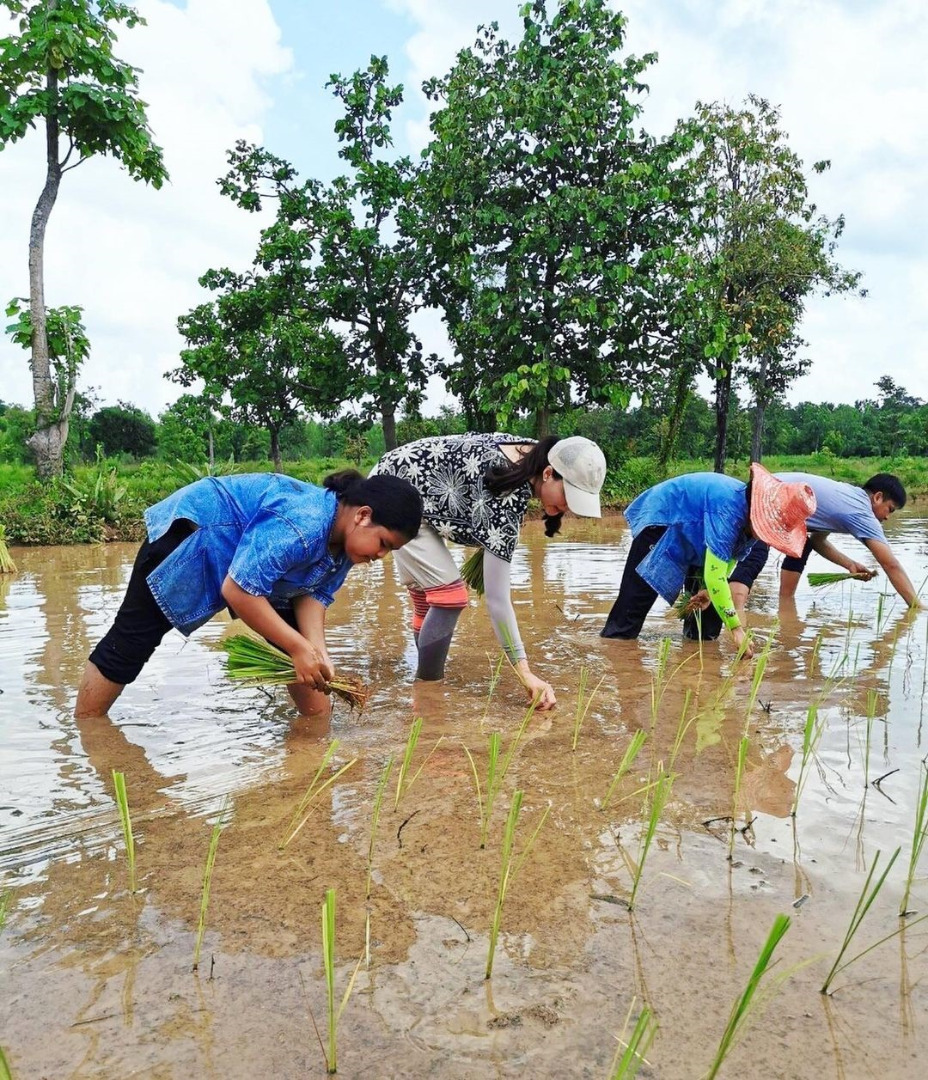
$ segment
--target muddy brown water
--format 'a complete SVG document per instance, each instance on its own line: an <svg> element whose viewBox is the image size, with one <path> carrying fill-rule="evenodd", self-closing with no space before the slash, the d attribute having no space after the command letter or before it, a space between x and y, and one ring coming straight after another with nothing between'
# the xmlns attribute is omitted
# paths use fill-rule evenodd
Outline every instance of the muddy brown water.
<svg viewBox="0 0 928 1080"><path fill-rule="evenodd" d="M736 760L751 687L752 664L735 665L729 641L698 646L680 641L678 622L658 606L637 643L603 641L597 634L616 593L629 537L619 517L598 523L570 522L554 542L530 522L516 557L514 599L533 667L556 685L559 707L529 720L496 800L485 850L468 749L484 784L489 734L500 731L506 753L526 714L519 686L507 671L488 696L497 651L480 600L462 618L444 686L413 690L407 602L388 565L355 570L329 613L330 641L337 666L367 679L375 691L362 718L338 703L329 731L293 716L285 691L238 690L226 679L218 643L234 626L217 618L186 642L173 632L106 721L75 723L70 712L86 654L116 611L135 551L131 545L13 550L20 573L0 578L0 881L8 909L0 940L0 1041L14 1077L322 1077L326 1066L311 1016L326 1037L320 908L326 889L337 892L336 994L340 998L371 939L338 1027L338 1073L347 1077L608 1077L625 1021L647 1003L661 1024L641 1075L697 1079L709 1069L728 1017L778 912L791 917L764 1000L721 1070L728 1077L921 1077L928 1044L928 921L908 928L843 971L828 998L819 994L876 853L903 849L848 956L898 928L923 756L928 616L905 614L884 581L800 591L795 606L777 612L775 564L769 564L752 597L752 623L763 637L777 630L748 727L750 742L739 804L733 858L728 858ZM514 848L519 853L549 808L534 845L508 889L492 979L484 979L506 817L515 789L525 792ZM662 760L676 776L643 871L633 914L624 908L643 830L643 786ZM928 574L928 514L918 505L893 518L889 537L917 586ZM204 864L213 823L225 797L229 812L217 852L200 971L191 972ZM328 771L355 762L314 801L306 825L283 851L278 846L332 738L339 742ZM135 832L140 892L130 895L121 830L112 795L111 770L124 771ZM808 705L819 698L824 728L792 819ZM366 897L373 799L384 761L396 758L375 837L370 901ZM648 734L642 753L604 811L601 803L634 732ZM413 717L424 720L407 787L395 808L396 777ZM673 638L657 708L651 702L662 637ZM588 691L599 685L571 750L583 670ZM910 907L928 911L928 855L913 888Z"/></svg>

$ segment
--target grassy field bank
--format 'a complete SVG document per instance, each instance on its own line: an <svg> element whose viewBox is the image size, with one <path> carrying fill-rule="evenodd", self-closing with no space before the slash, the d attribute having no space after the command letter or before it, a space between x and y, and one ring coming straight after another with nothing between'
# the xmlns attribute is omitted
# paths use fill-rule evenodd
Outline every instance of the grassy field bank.
<svg viewBox="0 0 928 1080"><path fill-rule="evenodd" d="M194 466L153 461L126 464L103 460L93 465L80 466L62 480L47 484L38 483L34 470L26 466L0 465L0 524L4 524L9 544L41 545L102 542L108 540L135 540L142 537L142 510L203 474ZM912 499L928 495L928 458L840 458L828 452L803 456L770 456L763 463L773 471L806 471L860 485L877 472L894 472L904 483ZM652 458L630 458L610 469L604 488L604 505L620 510L641 491L662 479ZM302 480L318 483L327 473L356 465L346 460L322 458L284 463L283 472ZM711 462L703 459L682 459L672 464L670 475L711 470ZM270 462L239 462L234 468L240 472L271 471ZM742 479L747 479L748 461L731 462L727 472ZM361 463L362 472L371 467L374 459Z"/></svg>

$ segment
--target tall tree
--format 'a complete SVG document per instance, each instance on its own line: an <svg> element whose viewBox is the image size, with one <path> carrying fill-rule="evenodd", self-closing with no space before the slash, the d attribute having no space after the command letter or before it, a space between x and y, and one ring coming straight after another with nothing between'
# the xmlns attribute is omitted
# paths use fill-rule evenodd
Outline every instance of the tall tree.
<svg viewBox="0 0 928 1080"><path fill-rule="evenodd" d="M714 384L716 423L715 470L724 471L732 390L746 360L754 362L755 384L764 396L771 387L785 388L809 363L797 358L797 329L808 295L839 293L857 288L860 274L843 270L834 259L834 249L845 225L842 216L832 220L820 215L811 201L801 159L791 150L781 126L779 111L761 98L751 95L742 108L698 103L695 116L678 124L678 136L693 146L681 174L691 194L691 250L696 266L696 323L703 340L702 356ZM829 163L821 160L811 167L818 173L828 168Z"/></svg>
<svg viewBox="0 0 928 1080"><path fill-rule="evenodd" d="M236 274L228 269L206 273L199 282L219 294L214 302L201 305L178 320L178 328L190 347L181 351L182 364L168 376L187 388L202 379L204 400L216 403L220 414L235 422L259 425L269 433L272 459L276 470L280 470L280 430L301 416L305 407L323 415L334 411L342 399L338 382L344 371L344 356L339 338L319 323L311 310L299 308L286 282L272 275Z"/></svg>
<svg viewBox="0 0 928 1080"><path fill-rule="evenodd" d="M423 183L421 241L431 260L434 304L440 306L458 358L443 369L450 388L463 396L467 412L505 421L515 414L534 414L538 433L546 432L551 415L567 409L575 396L585 403L622 404L669 359L663 349L667 290L678 260L671 166L678 149L673 142L660 144L635 129L646 88L640 79L655 57L622 57L626 21L603 0L561 0L552 16L544 0L522 5L523 35L516 44L499 38L497 24L480 27L474 47L461 50L449 75L425 82L424 92L435 104Z"/></svg>
<svg viewBox="0 0 928 1080"><path fill-rule="evenodd" d="M229 156L232 169L221 182L221 190L248 211L260 210L268 198L278 200L277 221L264 232L255 262L289 280L292 289L344 338L345 366L337 376L344 400L371 402L368 412L381 420L387 448L396 446L396 412L403 403L415 411L421 400L429 368L409 320L422 303L423 273L415 248L404 229L416 182L416 171L408 157L385 157L384 152L392 145L391 124L393 110L402 103L402 86L389 86L387 59L372 57L368 67L349 78L333 75L329 84L345 111L334 127L341 146L339 155L351 170L327 186L314 179L300 182L292 165L261 148L240 142Z"/></svg>
<svg viewBox="0 0 928 1080"><path fill-rule="evenodd" d="M167 177L160 148L154 143L147 124L145 105L138 97L138 71L112 54L118 24L134 27L143 21L132 7L112 0L0 0L0 4L17 19L18 32L0 41L0 150L25 136L31 127L44 126L46 153L46 180L33 212L29 243L29 282L32 337L31 359L37 430L30 440L42 478L61 474L73 386L57 397L50 361L44 288L44 245L46 229L64 173L99 154L114 156L133 178L159 187Z"/></svg>

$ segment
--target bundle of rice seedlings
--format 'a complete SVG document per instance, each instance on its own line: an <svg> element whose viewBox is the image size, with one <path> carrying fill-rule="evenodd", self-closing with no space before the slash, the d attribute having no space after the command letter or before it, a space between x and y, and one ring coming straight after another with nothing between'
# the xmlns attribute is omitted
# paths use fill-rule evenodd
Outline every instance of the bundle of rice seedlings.
<svg viewBox="0 0 928 1080"><path fill-rule="evenodd" d="M479 548L468 557L461 566L461 578L476 594L483 595L485 591L483 568L483 562L484 548Z"/></svg>
<svg viewBox="0 0 928 1080"><path fill-rule="evenodd" d="M5 527L0 523L0 573L16 573L17 567L15 562L10 555L6 542Z"/></svg>
<svg viewBox="0 0 928 1080"><path fill-rule="evenodd" d="M683 619L699 610L700 610L695 601L695 593L685 590L683 590L671 609L679 619Z"/></svg>
<svg viewBox="0 0 928 1080"><path fill-rule="evenodd" d="M829 585L849 580L860 580L867 581L872 576L868 571L851 573L849 572L811 572L806 575L810 586L817 587Z"/></svg>
<svg viewBox="0 0 928 1080"><path fill-rule="evenodd" d="M248 686L295 683L297 677L291 657L285 652L261 638L246 634L238 634L227 639L220 644L229 656L226 663L228 674ZM359 678L352 676L342 676L325 684L327 689L348 703L352 709L357 708L362 712L369 696L369 691Z"/></svg>

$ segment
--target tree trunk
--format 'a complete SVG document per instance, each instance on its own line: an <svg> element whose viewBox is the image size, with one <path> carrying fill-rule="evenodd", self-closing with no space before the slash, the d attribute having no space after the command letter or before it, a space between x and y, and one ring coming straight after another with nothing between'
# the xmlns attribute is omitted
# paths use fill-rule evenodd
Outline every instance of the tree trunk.
<svg viewBox="0 0 928 1080"><path fill-rule="evenodd" d="M212 428L208 428L208 456L209 470L211 474L213 473L215 461L214 460L214 441Z"/></svg>
<svg viewBox="0 0 928 1080"><path fill-rule="evenodd" d="M550 433L550 410L546 407L539 407L536 412L536 436L539 440L545 437Z"/></svg>
<svg viewBox="0 0 928 1080"><path fill-rule="evenodd" d="M729 412L732 384L732 370L733 364L729 358L725 363L724 368L717 368L715 380L715 403L716 437L714 471L718 473L724 473L727 450Z"/></svg>
<svg viewBox="0 0 928 1080"><path fill-rule="evenodd" d="M281 469L280 444L280 428L275 427L268 430L270 434L271 454L272 460L275 472L279 473Z"/></svg>
<svg viewBox="0 0 928 1080"><path fill-rule="evenodd" d="M30 313L32 332L31 362L36 420L36 431L27 442L35 453L38 476L42 479L49 479L63 473L63 453L68 433L68 420L74 392L74 386L67 386L64 400L56 401L56 385L52 376L48 344L44 287L44 241L48 220L57 198L61 176L61 168L58 155L59 127L55 104L58 92L57 72L50 68L46 75L46 86L50 101L49 113L46 119L46 181L32 216L29 244Z"/></svg>
<svg viewBox="0 0 928 1080"><path fill-rule="evenodd" d="M765 351L760 359L757 379L755 389L755 405L754 409L751 445L751 461L761 462L762 458L763 436L765 413L768 402L767 382L768 356Z"/></svg>
<svg viewBox="0 0 928 1080"><path fill-rule="evenodd" d="M668 416L665 433L659 450L657 466L659 475L665 478L669 464L675 453L686 408L691 392L693 376L692 368L682 360L674 377L673 396Z"/></svg>
<svg viewBox="0 0 928 1080"><path fill-rule="evenodd" d="M382 406L382 425L385 447L387 451L395 449L397 445L396 422L396 418L395 409Z"/></svg>

